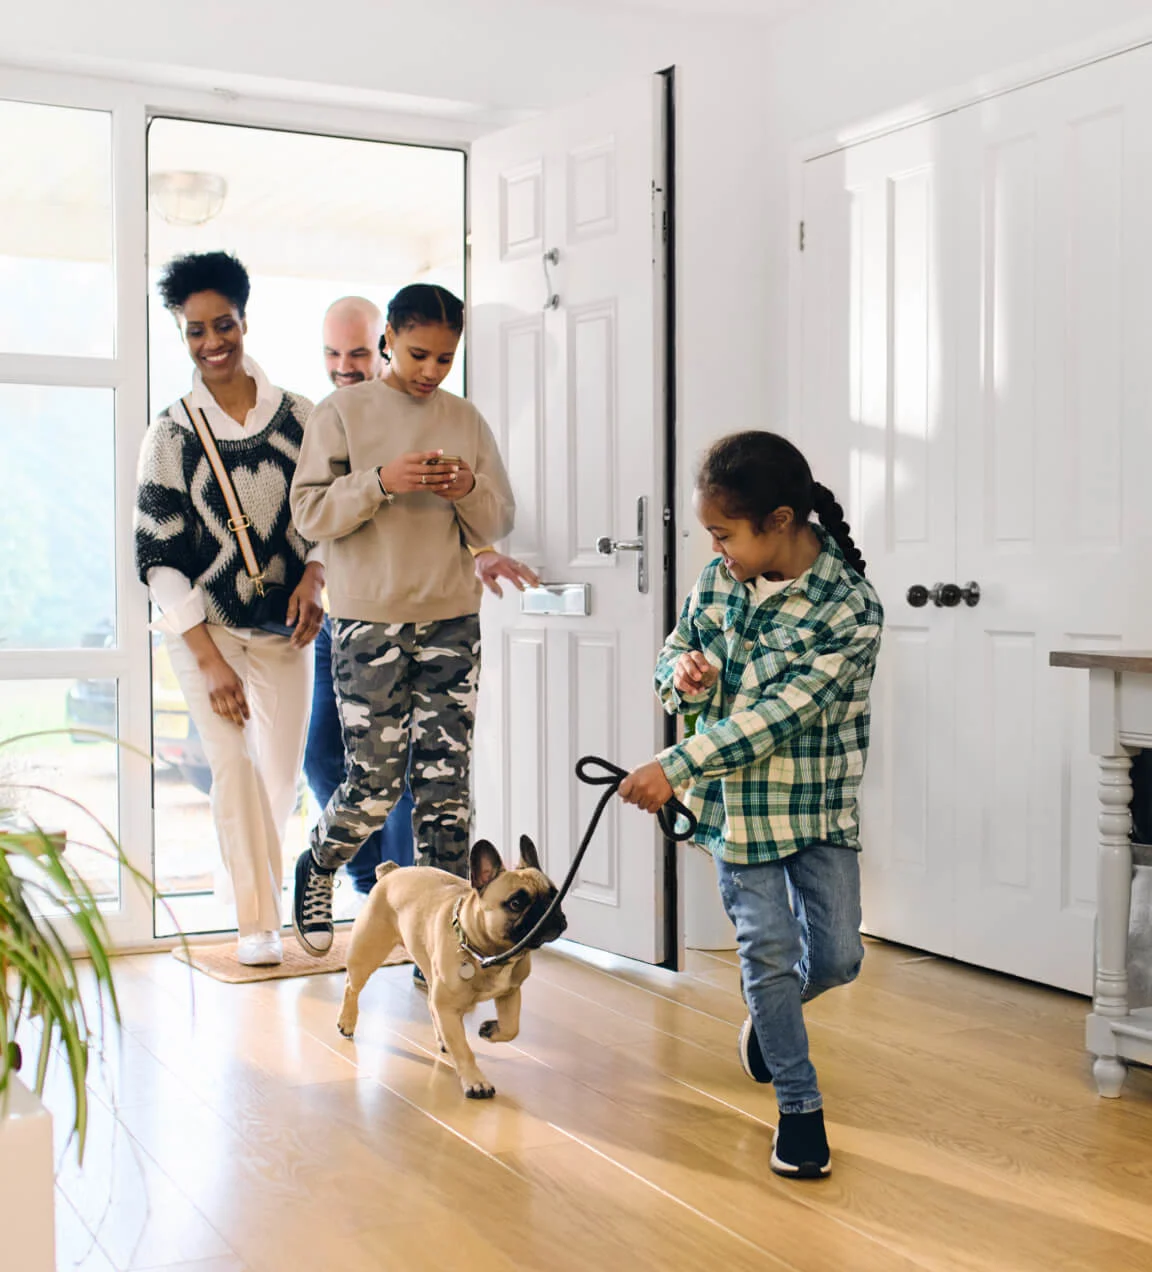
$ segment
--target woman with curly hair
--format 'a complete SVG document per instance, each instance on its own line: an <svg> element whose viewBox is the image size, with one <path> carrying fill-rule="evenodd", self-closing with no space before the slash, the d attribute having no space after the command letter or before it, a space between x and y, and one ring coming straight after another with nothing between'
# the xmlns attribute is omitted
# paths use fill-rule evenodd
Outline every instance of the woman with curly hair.
<svg viewBox="0 0 1152 1272"><path fill-rule="evenodd" d="M235 897L241 963L253 966L281 962L282 840L296 797L311 700L313 660L309 647L322 621L323 564L292 522L289 495L311 402L273 385L243 350L250 282L243 264L224 252L185 255L168 263L160 281L161 296L174 318L195 369L191 392L160 414L148 430L141 452L134 524L137 569L159 611L170 659L205 749L212 777L211 802L217 837ZM219 457L243 515L230 508L211 450ZM285 613L270 616L269 595L286 597Z"/></svg>

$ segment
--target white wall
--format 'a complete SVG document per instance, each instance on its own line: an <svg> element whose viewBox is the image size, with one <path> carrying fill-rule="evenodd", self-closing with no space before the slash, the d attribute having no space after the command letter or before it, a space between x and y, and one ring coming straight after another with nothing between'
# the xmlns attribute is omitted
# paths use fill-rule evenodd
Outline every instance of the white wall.
<svg viewBox="0 0 1152 1272"><path fill-rule="evenodd" d="M741 50L734 60L701 52L687 59L683 79L681 378L682 455L688 461L718 434L735 427L788 427L788 272L798 233L789 205L790 164L796 143L827 133L848 129L889 112L903 113L944 90L965 87L1037 60L1059 65L1064 50L1117 48L1136 36L1152 37L1152 6L1145 0L831 0L816 4L764 36L760 47ZM707 558L707 546L694 530L681 554L681 583L686 586ZM691 474L683 465L686 489Z"/></svg>

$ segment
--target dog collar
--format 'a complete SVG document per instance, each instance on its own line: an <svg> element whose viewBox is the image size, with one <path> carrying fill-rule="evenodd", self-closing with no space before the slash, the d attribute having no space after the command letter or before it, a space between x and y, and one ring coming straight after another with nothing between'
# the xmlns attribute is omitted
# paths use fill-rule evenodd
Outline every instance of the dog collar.
<svg viewBox="0 0 1152 1272"><path fill-rule="evenodd" d="M486 970L493 965L505 965L519 961L523 957L523 953L518 953L509 958L508 953L501 955L486 956L469 944L464 934L460 920L460 914L465 897L461 896L455 904L452 915L452 927L461 953L474 960L481 970ZM478 969L472 962L464 962L459 970L463 980L471 980Z"/></svg>
<svg viewBox="0 0 1152 1272"><path fill-rule="evenodd" d="M474 960L476 964L481 964L484 956L469 944L464 934L460 921L460 913L465 898L461 895L454 907L452 917L452 928L457 939L461 953ZM477 969L473 962L464 962L459 970L462 979L469 980L473 978Z"/></svg>

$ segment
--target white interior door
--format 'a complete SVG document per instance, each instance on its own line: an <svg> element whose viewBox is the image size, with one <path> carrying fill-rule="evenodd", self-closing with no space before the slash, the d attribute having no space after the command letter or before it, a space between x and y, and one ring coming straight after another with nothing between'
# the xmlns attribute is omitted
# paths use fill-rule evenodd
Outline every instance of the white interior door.
<svg viewBox="0 0 1152 1272"><path fill-rule="evenodd" d="M496 432L518 498L517 524L506 549L534 566L547 583L588 585L587 616L525 614L517 594L483 605L483 661L476 769L477 827L511 857L522 832L535 838L548 873L558 882L567 871L599 792L576 781L573 768L580 755L595 754L629 767L651 757L662 746L662 719L651 690L653 660L663 637L663 542L665 415L662 389L665 328L660 208L663 189L663 80L647 76L604 95L477 141L471 151L472 311L469 362L474 399ZM652 818L612 801L565 906L572 940L653 962L665 958L663 845ZM645 540L645 581L639 579L639 552L597 553L599 537ZM646 508L646 527L638 530L639 507Z"/></svg>
<svg viewBox="0 0 1152 1272"><path fill-rule="evenodd" d="M1152 52L1144 50L1069 73L964 113L967 126L956 210L957 254L965 261L963 298L957 312L959 437L958 581L980 583L980 607L957 615L957 783L979 797L958 800L956 956L1084 993L1091 991L1095 915L1096 767L1088 756L1087 677L1050 670L1048 652L1060 648L1146 647L1152 633L1152 504L1146 492L1152 457L1150 352L1152 348L1152 262L1147 233L1152 211Z"/></svg>
<svg viewBox="0 0 1152 1272"><path fill-rule="evenodd" d="M818 477L840 497L886 611L887 627L873 694L873 740L862 804L864 918L867 931L921 948L948 953L953 943L954 767L952 752L954 613L931 604L912 608L906 598L910 588L951 580L955 553L954 419L950 389L952 371L942 325L948 279L941 263L941 228L949 196L939 159L946 120L825 157L806 165L804 192L802 399L799 442Z"/></svg>
<svg viewBox="0 0 1152 1272"><path fill-rule="evenodd" d="M819 474L849 484L851 512L889 617L875 697L875 752L865 787L864 921L878 935L1068 989L1090 990L1095 900L1095 770L1087 754L1087 680L1048 669L1052 648L1145 646L1152 637L1152 508L1144 490L1152 462L1152 256L1145 229L1152 216L1152 52L1115 58L805 165L803 282L803 437ZM981 589L977 606L909 608L908 585L943 581Z"/></svg>

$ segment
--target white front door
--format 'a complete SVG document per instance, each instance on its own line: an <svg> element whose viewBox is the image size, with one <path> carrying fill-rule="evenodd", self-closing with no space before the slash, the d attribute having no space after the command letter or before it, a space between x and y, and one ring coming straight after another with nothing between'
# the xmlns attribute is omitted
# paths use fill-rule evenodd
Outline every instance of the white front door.
<svg viewBox="0 0 1152 1272"><path fill-rule="evenodd" d="M888 629L875 697L875 750L865 789L864 921L873 934L1065 988L1090 991L1095 899L1094 767L1087 756L1087 679L1048 668L1053 648L1145 646L1152 636L1152 505L1144 491L1152 460L1148 405L1152 397L1152 256L1145 228L1152 218L1152 51L1112 59L806 164L804 195L802 438L822 480L846 482L865 555L887 609ZM977 605L910 607L908 587L938 583L979 586Z"/></svg>
<svg viewBox="0 0 1152 1272"><path fill-rule="evenodd" d="M570 865L600 790L577 783L573 769L581 755L596 754L628 768L652 757L662 746L663 722L651 688L654 659L664 635L665 414L663 389L665 329L662 217L665 85L661 77L645 77L604 95L477 141L471 151L472 311L469 344L472 396L493 427L510 472L518 504L517 525L505 550L534 566L554 592L530 594L529 605L579 603L586 587L588 614L526 614L517 593L483 604L483 668L476 751L477 829L513 858L521 833L537 841L546 870L558 884ZM664 849L652 818L612 801L565 905L572 940L649 961L666 958ZM598 538L643 541L644 551L597 552Z"/></svg>

